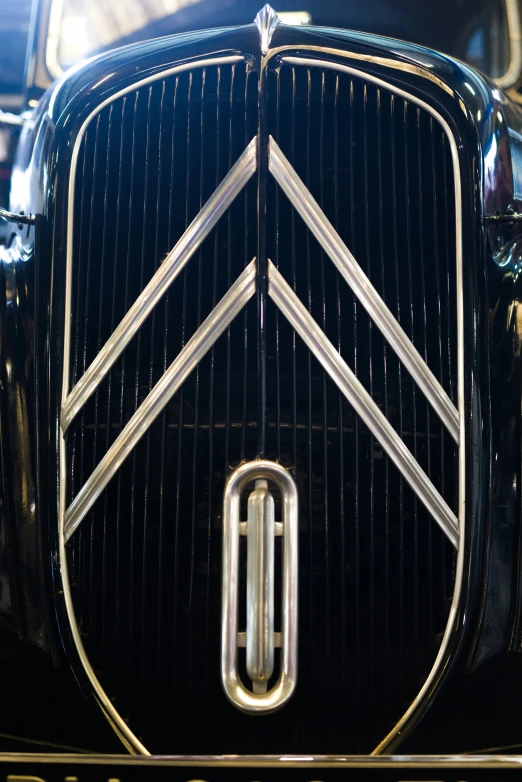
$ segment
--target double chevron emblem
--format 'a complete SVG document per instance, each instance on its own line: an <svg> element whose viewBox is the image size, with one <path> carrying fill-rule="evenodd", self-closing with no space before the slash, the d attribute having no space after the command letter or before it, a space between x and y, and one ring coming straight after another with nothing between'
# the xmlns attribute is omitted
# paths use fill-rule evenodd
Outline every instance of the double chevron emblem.
<svg viewBox="0 0 522 782"><path fill-rule="evenodd" d="M293 479L285 469L274 463L261 460L242 465L228 480L224 501L223 592L222 619L222 682L228 697L239 709L251 712L270 712L286 703L297 683L297 493ZM459 418L457 409L362 270L272 137L268 141L268 169L391 346L457 444L460 438ZM371 397L273 263L268 260L268 295L330 376L454 546L458 548L459 530L456 516ZM63 538L66 544L134 447L200 361L256 292L256 259L252 260L190 339L126 425L64 513ZM77 384L63 397L61 424L63 434L198 248L257 170L258 138L254 138L185 232ZM238 555L240 534L247 536L247 612L246 633L238 631ZM282 535L282 628L274 628L274 536ZM238 672L238 647L245 647L250 688L242 682ZM239 519L240 496L247 483L256 483L248 498L248 520ZM275 521L271 486L280 491L283 519ZM281 647L278 682L267 689L274 670L274 651Z"/></svg>

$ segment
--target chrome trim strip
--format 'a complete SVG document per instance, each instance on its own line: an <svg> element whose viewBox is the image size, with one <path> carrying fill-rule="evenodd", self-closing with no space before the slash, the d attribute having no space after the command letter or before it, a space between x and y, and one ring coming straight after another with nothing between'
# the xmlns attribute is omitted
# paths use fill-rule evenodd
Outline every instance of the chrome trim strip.
<svg viewBox="0 0 522 782"><path fill-rule="evenodd" d="M257 140L255 136L242 154L162 263L154 275L70 393L62 406L61 421L62 431L65 432L74 418L92 394L169 287L233 201L254 174L257 167Z"/></svg>
<svg viewBox="0 0 522 782"><path fill-rule="evenodd" d="M325 46L304 45L299 47L299 51L303 53L303 59L305 59L304 53L316 53L322 57L329 56L338 57L343 59L369 63L378 67L384 67L416 75L430 81L454 98L456 93L450 86L425 67L414 63L388 57L381 56L374 53L370 54L337 49ZM296 45L286 45L270 49L267 59L277 56L288 61L293 55L285 56L285 52L296 52Z"/></svg>
<svg viewBox="0 0 522 782"><path fill-rule="evenodd" d="M454 547L458 549L459 542L458 531L458 520L411 453L369 394L317 324L295 293L271 261L269 261L269 295L353 407L358 415L363 420L429 512L442 529Z"/></svg>
<svg viewBox="0 0 522 782"><path fill-rule="evenodd" d="M394 755L390 756L336 755L173 755L143 757L113 754L19 753L2 753L1 757L2 763L33 763L37 762L41 765L55 764L77 766L87 766L103 764L104 766L157 767L250 768L304 768L385 769L428 769L436 771L446 769L495 769L520 768L522 764L522 755Z"/></svg>
<svg viewBox="0 0 522 782"><path fill-rule="evenodd" d="M221 677L224 690L230 701L237 707L246 712L255 713L271 712L285 704L293 693L297 678L297 636L298 596L297 579L298 557L298 498L296 485L290 473L275 461L257 460L240 465L228 478L225 489L223 511L222 623ZM281 492L284 535L283 541L282 612L280 672L276 685L266 693L253 693L246 689L239 676L237 663L238 631L239 553L240 515L240 498L245 485L252 480L265 478L274 482Z"/></svg>
<svg viewBox="0 0 522 782"><path fill-rule="evenodd" d="M256 266L254 259L245 269L187 343L133 415L83 486L65 513L64 526L64 542L68 541L92 506L131 451L169 401L206 353L254 294Z"/></svg>
<svg viewBox="0 0 522 782"><path fill-rule="evenodd" d="M344 243L315 200L272 137L269 138L269 168L278 183L326 253L331 259L383 335L413 378L455 441L459 444L459 416L457 410L442 386L433 374L400 325L377 292L348 248ZM295 58L284 58L286 62Z"/></svg>
<svg viewBox="0 0 522 782"><path fill-rule="evenodd" d="M378 755L385 752L393 740L413 716L434 683L444 661L457 620L463 579L466 528L465 523L466 492L465 479L465 408L464 385L464 321L462 268L463 264L462 239L462 201L460 163L457 143L451 129L446 121L437 110L419 98L394 85L390 84L377 76L337 62L301 57L283 57L283 61L310 67L320 67L350 74L374 84L402 97L427 111L443 129L447 136L450 147L454 173L455 216L456 220L456 278L457 300L457 325L458 403L460 436L459 441L459 494L458 501L459 543L456 567L454 592L447 624L436 659L426 680L413 701L399 720L371 754ZM432 74L413 65L391 63L390 67L398 67L402 70L409 70L433 82ZM346 54L338 50L329 50L330 54L341 58ZM303 47L303 51L310 50L317 51L317 47ZM360 56L352 52L348 56L352 59L356 59Z"/></svg>

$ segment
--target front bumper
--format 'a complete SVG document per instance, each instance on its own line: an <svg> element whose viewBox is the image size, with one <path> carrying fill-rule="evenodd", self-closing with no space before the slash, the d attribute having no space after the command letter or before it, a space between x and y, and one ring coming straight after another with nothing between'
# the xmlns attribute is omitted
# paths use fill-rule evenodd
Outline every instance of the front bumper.
<svg viewBox="0 0 522 782"><path fill-rule="evenodd" d="M479 780L495 782L517 778L522 770L522 756L383 756L379 757L357 756L314 756L261 757L247 756L172 756L155 757L107 755L41 754L0 753L0 779L23 782L118 782L168 780L172 782L187 782L196 780L237 782L270 781L282 780L305 782L333 780L349 776L350 780L378 780L384 782L456 782Z"/></svg>

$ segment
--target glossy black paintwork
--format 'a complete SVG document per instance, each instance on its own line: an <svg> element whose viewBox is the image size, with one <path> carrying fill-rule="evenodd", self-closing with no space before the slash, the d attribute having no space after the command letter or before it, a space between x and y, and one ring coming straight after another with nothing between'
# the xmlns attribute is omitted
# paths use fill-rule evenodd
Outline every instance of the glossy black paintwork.
<svg viewBox="0 0 522 782"><path fill-rule="evenodd" d="M462 178L464 254L463 272L465 355L467 541L462 602L451 652L431 693L443 682L449 698L453 687L482 662L504 651L519 649L520 541L520 356L521 334L519 257L520 225L482 226L483 215L522 210L522 203L515 199L508 127L522 132L522 114L505 95L466 66L423 48L374 36L330 30L294 29L280 26L272 37L272 57L284 50L337 59L334 49L352 53L350 64L400 85L436 106L448 122L457 139ZM166 38L114 51L73 70L45 94L22 134L13 182L11 208L42 215L42 233L33 259L34 229L15 231L22 251L14 250L11 269L3 263L3 279L7 281L0 320L3 355L14 357L17 372L11 373L2 361L1 421L4 492L2 536L22 536L24 549L11 545L9 563L1 562L0 577L18 597L19 609L13 612L5 589L0 598L0 611L16 618L15 627L33 642L57 649L59 636L81 681L83 676L74 654L65 617L57 559L58 423L61 395L67 193L67 180L73 141L88 113L111 94L136 80L181 61L240 53L260 58L258 29L253 26ZM30 566L22 569L18 559L25 550ZM403 65L421 70L416 73L400 69ZM11 295L19 287L24 296Z"/></svg>
<svg viewBox="0 0 522 782"><path fill-rule="evenodd" d="M466 62L472 53L468 51L471 33L489 22L493 29L504 0L461 0L456 4L450 0L440 0L435 4L420 4L415 0L368 0L364 4L354 0L330 0L326 4L320 0L307 0L306 9L311 15L314 25L324 28L340 28L409 41L443 52ZM259 0L230 0L216 4L215 0L198 0L200 1L179 7L172 14L149 21L145 26L122 35L107 48L113 48L163 36L216 27L220 25L230 27L250 24L259 9ZM36 0L34 14L32 60L28 73L28 89L31 97L35 98L54 81L46 61L46 37L52 0ZM493 65L494 56L490 46L485 46L490 50L478 66L476 58L471 62L483 72L494 77L503 66L498 62ZM276 8L278 12L301 10L296 0L281 0ZM91 52L91 56L105 51L105 46Z"/></svg>

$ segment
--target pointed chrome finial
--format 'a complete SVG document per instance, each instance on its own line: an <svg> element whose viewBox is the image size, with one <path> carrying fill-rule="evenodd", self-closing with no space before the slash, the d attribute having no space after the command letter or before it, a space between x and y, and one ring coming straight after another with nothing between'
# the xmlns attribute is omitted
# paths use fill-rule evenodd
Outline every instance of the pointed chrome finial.
<svg viewBox="0 0 522 782"><path fill-rule="evenodd" d="M261 50L263 55L266 55L269 47L272 36L280 20L277 14L271 6L267 3L258 13L256 16L255 21L259 31L261 40Z"/></svg>

